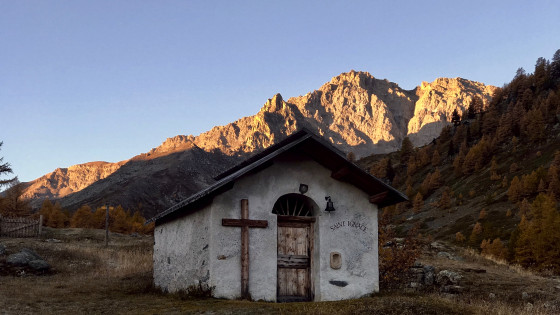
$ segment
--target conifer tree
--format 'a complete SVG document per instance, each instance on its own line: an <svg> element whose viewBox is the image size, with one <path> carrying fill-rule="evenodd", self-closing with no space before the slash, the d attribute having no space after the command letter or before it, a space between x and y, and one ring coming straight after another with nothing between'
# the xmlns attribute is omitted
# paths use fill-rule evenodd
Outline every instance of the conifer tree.
<svg viewBox="0 0 560 315"><path fill-rule="evenodd" d="M546 137L545 130L545 122L541 112L537 109L532 109L524 116L523 121L523 131L529 141L534 142L539 142L543 141Z"/></svg>
<svg viewBox="0 0 560 315"><path fill-rule="evenodd" d="M0 157L0 176L13 173L12 169L9 163L5 162L6 163L2 163L3 161L3 157ZM10 184L17 180L16 176L15 178L7 179L0 179L0 188L1 188L6 185ZM3 144L3 142L0 142L0 151Z"/></svg>
<svg viewBox="0 0 560 315"><path fill-rule="evenodd" d="M61 206L59 202L57 202L53 205L48 198L43 203L41 208L39 212L43 217L43 222L45 226L56 228L63 228L69 226L70 219Z"/></svg>
<svg viewBox="0 0 560 315"><path fill-rule="evenodd" d="M495 136L496 140L500 143L502 143L508 140L513 134L513 130L511 114L507 112L501 116L498 127L496 131Z"/></svg>
<svg viewBox="0 0 560 315"><path fill-rule="evenodd" d="M491 243L490 240L483 240L483 241L481 245L482 252L480 252L484 255L488 255L498 259L505 259L507 255L507 250L500 238L496 238Z"/></svg>
<svg viewBox="0 0 560 315"><path fill-rule="evenodd" d="M110 230L114 232L121 233L127 233L129 229L129 226L127 221L129 214L126 213L122 206L118 205L117 207L111 208L111 206L109 211L110 225Z"/></svg>
<svg viewBox="0 0 560 315"><path fill-rule="evenodd" d="M451 200L450 191L449 187L445 187L445 188L443 191L438 203L439 208L443 209L447 209L450 208L451 204Z"/></svg>
<svg viewBox="0 0 560 315"><path fill-rule="evenodd" d="M550 179L547 191L550 195L554 196L556 199L560 199L560 182L559 177L557 172L548 172L551 173L550 178ZM550 169L551 169L556 166L551 166Z"/></svg>
<svg viewBox="0 0 560 315"><path fill-rule="evenodd" d="M401 144L400 155L400 160L403 165L407 162L408 162L411 156L413 155L414 151L414 147L412 143L408 137L404 137Z"/></svg>
<svg viewBox="0 0 560 315"><path fill-rule="evenodd" d="M414 175L417 170L417 165L415 157L412 154L412 157L411 155L407 164L407 175L410 176Z"/></svg>
<svg viewBox="0 0 560 315"><path fill-rule="evenodd" d="M428 147L426 147L419 150L418 149L417 160L418 167L422 167L428 164L430 160L427 151Z"/></svg>
<svg viewBox="0 0 560 315"><path fill-rule="evenodd" d="M463 243L466 239L464 235L460 232L457 232L455 235L455 240L459 243Z"/></svg>
<svg viewBox="0 0 560 315"><path fill-rule="evenodd" d="M554 54L551 61L550 66L550 75L552 82L556 83L560 83L560 49L558 49Z"/></svg>
<svg viewBox="0 0 560 315"><path fill-rule="evenodd" d="M489 135L494 133L498 126L499 122L499 118L498 114L495 110L491 110L484 114L482 121L482 134L485 135Z"/></svg>
<svg viewBox="0 0 560 315"><path fill-rule="evenodd" d="M432 154L432 159L431 161L432 167L436 167L440 165L441 161L440 155L437 149L435 149L433 155Z"/></svg>
<svg viewBox="0 0 560 315"><path fill-rule="evenodd" d="M476 222L476 223L473 228L473 229L469 238L469 245L474 247L478 247L478 246L481 242L482 235L483 229L481 224L479 223L481 222Z"/></svg>
<svg viewBox="0 0 560 315"><path fill-rule="evenodd" d="M512 180L510 186L508 190L508 199L512 202L518 202L522 194L522 186L521 182L517 176L515 176Z"/></svg>
<svg viewBox="0 0 560 315"><path fill-rule="evenodd" d="M31 208L28 201L23 196L24 191L25 187L24 184L19 182L16 177L15 181L12 181L9 188L5 191L4 196L0 201L0 214L4 216L20 217L29 215L31 212Z"/></svg>
<svg viewBox="0 0 560 315"><path fill-rule="evenodd" d="M454 126L456 126L460 125L461 121L460 115L459 114L457 110L458 109L454 109L453 114L452 112L452 117L451 121Z"/></svg>
<svg viewBox="0 0 560 315"><path fill-rule="evenodd" d="M420 213L424 205L423 197L421 193L419 191L414 198L413 203L413 209L414 213Z"/></svg>
<svg viewBox="0 0 560 315"><path fill-rule="evenodd" d="M464 155L462 151L460 151L458 155L455 158L453 162L454 172L455 176L457 176L458 177L463 175L463 171Z"/></svg>
<svg viewBox="0 0 560 315"><path fill-rule="evenodd" d="M94 227L93 218L93 214L90 207L87 205L82 205L72 216L70 222L70 226L74 228L92 228Z"/></svg>
<svg viewBox="0 0 560 315"><path fill-rule="evenodd" d="M518 237L515 243L515 260L523 266L539 269L548 269L556 272L560 272L560 250L558 243L560 240L560 231L558 227L560 223L560 215L556 207L556 202L552 197L545 194L539 194L531 205L531 220L523 216L518 227Z"/></svg>
<svg viewBox="0 0 560 315"><path fill-rule="evenodd" d="M537 190L538 193L542 193L546 192L546 185L543 179L541 177Z"/></svg>
<svg viewBox="0 0 560 315"><path fill-rule="evenodd" d="M530 204L526 197L524 198L520 204L519 207L519 215L522 217L530 218L531 217Z"/></svg>
<svg viewBox="0 0 560 315"><path fill-rule="evenodd" d="M406 194L409 199L412 199L413 197L414 190L412 186L410 185L408 185L406 190Z"/></svg>
<svg viewBox="0 0 560 315"><path fill-rule="evenodd" d="M495 157L493 157L491 161L490 173L491 173L490 179L494 181L500 180L501 178L497 171L497 163Z"/></svg>
<svg viewBox="0 0 560 315"><path fill-rule="evenodd" d="M486 219L487 215L487 213L485 209L482 209L479 213L479 220L483 220Z"/></svg>

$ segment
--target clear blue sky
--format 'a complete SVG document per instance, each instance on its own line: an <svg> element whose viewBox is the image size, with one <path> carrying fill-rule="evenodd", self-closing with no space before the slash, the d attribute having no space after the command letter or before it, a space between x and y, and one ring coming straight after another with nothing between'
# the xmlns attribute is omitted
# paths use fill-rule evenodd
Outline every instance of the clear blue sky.
<svg viewBox="0 0 560 315"><path fill-rule="evenodd" d="M519 66L532 73L537 57L549 59L560 46L560 1L387 1L92 1L0 0L0 140L5 142L0 153L23 182L32 180L57 168L97 160L114 162L126 159L157 146L167 138L180 134L197 134L242 117L255 114L267 99L280 92L285 98L301 95L318 88L334 76L352 69L370 72L375 77L392 81L407 89L439 77L460 77L500 86L511 79Z"/></svg>

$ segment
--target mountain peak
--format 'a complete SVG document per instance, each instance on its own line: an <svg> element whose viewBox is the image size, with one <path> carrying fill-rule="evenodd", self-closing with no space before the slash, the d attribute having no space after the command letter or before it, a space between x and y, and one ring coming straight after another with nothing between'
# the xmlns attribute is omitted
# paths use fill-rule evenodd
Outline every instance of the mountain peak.
<svg viewBox="0 0 560 315"><path fill-rule="evenodd" d="M261 110L262 113L262 111L269 112L274 112L278 111L284 107L285 105L284 101L281 94L277 92L272 98L267 100L267 101L263 106Z"/></svg>
<svg viewBox="0 0 560 315"><path fill-rule="evenodd" d="M368 72L366 72L351 70L351 71L343 73L339 75L332 78L328 84L341 85L339 84L346 85L356 86L364 88L371 82L376 79Z"/></svg>

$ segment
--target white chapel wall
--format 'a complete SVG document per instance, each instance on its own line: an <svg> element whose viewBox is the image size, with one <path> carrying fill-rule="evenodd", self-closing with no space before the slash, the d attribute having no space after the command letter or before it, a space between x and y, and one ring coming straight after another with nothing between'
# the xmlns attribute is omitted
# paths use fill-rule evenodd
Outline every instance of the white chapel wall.
<svg viewBox="0 0 560 315"><path fill-rule="evenodd" d="M195 285L199 285L208 286L210 277L210 262L209 249L210 245L209 222L210 212L206 209L202 209L198 211L166 223L156 226L154 233L154 284L166 291L173 292Z"/></svg>
<svg viewBox="0 0 560 315"><path fill-rule="evenodd" d="M320 208L315 225L315 268L313 272L316 301L336 300L360 297L378 290L379 286L377 247L377 207L369 203L367 194L352 185L331 179L331 171L310 159L295 158L291 155L275 159L273 165L259 172L238 179L232 189L215 197L211 206L210 230L212 239L210 249L210 285L214 287L214 296L222 298L240 298L240 277L241 227L222 227L221 218L240 218L240 199L249 199L249 219L268 220L268 228L250 228L250 273L249 285L251 297L256 300L276 301L277 227L276 215L271 212L274 204L280 196L290 193L298 193L300 182L309 185L309 190L306 195L314 200ZM340 269L331 269L330 264L330 253L336 251L342 255L342 265ZM325 212L325 196L332 196L336 211L330 214Z"/></svg>

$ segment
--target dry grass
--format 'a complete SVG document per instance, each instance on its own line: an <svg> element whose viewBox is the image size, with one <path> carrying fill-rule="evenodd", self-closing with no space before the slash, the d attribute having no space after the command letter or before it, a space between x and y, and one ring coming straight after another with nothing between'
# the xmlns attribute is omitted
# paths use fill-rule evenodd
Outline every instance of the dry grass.
<svg viewBox="0 0 560 315"><path fill-rule="evenodd" d="M190 298L180 294L163 294L152 286L152 249L153 239L149 237L133 237L113 234L109 248L103 247L103 231L72 229L62 230L48 230L44 239L0 239L0 243L5 244L10 252L26 247L33 248L53 265L54 273L46 276L0 277L0 314L97 314L101 313L116 314L173 314L196 313L241 314L257 313L278 314L493 314L551 314L560 310L560 302L555 305L548 295L536 295L531 290L532 300L521 301L519 288L537 289L536 283L544 278L528 274L519 274L501 265L479 256L464 254L466 262L442 261L433 264L444 268L483 267L487 269L486 280L476 279L471 275L465 275L474 287L480 286L484 292L471 291L463 295L455 296L433 293L429 294L403 291L383 292L372 297L338 302L288 303L283 304L196 298ZM495 291L497 299L488 299L489 288ZM509 286L504 284L511 275L516 275L516 280L511 280ZM45 242L48 238L60 239L61 243ZM550 283L544 282L544 287ZM501 294L497 290L504 290Z"/></svg>

